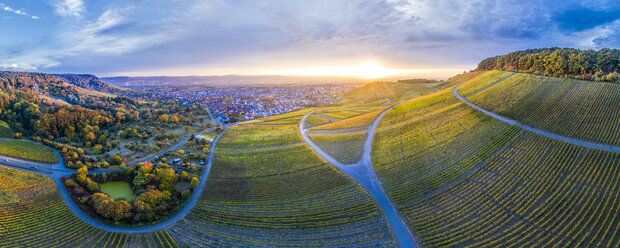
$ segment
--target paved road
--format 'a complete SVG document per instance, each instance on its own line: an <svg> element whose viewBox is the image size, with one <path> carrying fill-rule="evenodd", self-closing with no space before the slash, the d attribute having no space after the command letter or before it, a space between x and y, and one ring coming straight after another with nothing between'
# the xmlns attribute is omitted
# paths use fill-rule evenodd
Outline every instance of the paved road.
<svg viewBox="0 0 620 248"><path fill-rule="evenodd" d="M362 159L358 162L354 164L342 164L330 156L325 152L310 139L306 133L307 129L303 128L306 119L312 112L305 115L302 119L299 126L300 133L307 144L322 157L336 167L349 175L355 179L363 186L367 189L383 209L393 230L397 237L399 244L403 247L417 247L411 232L407 227L394 205L386 194L376 176L371 160L372 144L376 129L381 119L386 113L402 103L400 103L387 109L376 118L368 131L364 145Z"/></svg>
<svg viewBox="0 0 620 248"><path fill-rule="evenodd" d="M55 181L59 189L61 195L69 208L74 214L87 223L96 227L107 231L125 233L138 233L154 231L165 228L183 218L187 215L197 202L207 181L208 175L211 168L214 152L211 152L203 173L201 177L200 184L187 204L174 216L167 220L154 225L139 227L122 227L112 226L98 221L82 212L71 198L62 181L62 177L68 177L76 171L64 167L62 157L58 151L54 149L59 157L60 163L52 165L39 163L23 160L2 156L0 156L0 165L23 171L36 173L47 176ZM211 151L215 151L216 144L220 138L228 129L235 125L224 125L225 130L216 137L212 143ZM156 155L160 156L181 146L191 138L187 138L175 145ZM97 171L90 171L89 174L98 174L110 172L109 170L101 170ZM207 130L197 134L201 134L209 130ZM154 156L148 162L155 158Z"/></svg>
<svg viewBox="0 0 620 248"><path fill-rule="evenodd" d="M548 132L538 128L527 125L517 121L494 113L484 109L481 107L471 102L458 93L457 89L462 83L458 83L460 84L453 88L453 94L463 102L476 109L494 118L502 121L511 125L515 125L532 132L552 138L583 146L616 152L620 151L620 147L613 146L597 143L586 141L564 136Z"/></svg>

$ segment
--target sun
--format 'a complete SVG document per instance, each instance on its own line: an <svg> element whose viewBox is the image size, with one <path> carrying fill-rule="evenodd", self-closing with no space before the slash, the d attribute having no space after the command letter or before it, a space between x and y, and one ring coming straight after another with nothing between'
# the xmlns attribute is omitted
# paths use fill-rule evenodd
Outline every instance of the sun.
<svg viewBox="0 0 620 248"><path fill-rule="evenodd" d="M384 67L377 63L373 62L366 62L354 68L352 68L355 75L356 74L358 78L369 79L374 79L383 78L389 76L393 73L394 73L392 69L389 69Z"/></svg>
<svg viewBox="0 0 620 248"><path fill-rule="evenodd" d="M419 73L424 72L424 70L404 69L397 69L387 68L375 62L370 61L364 62L357 65L343 66L329 66L309 67L290 70L271 71L259 73L265 75L276 75L299 76L325 76L348 77L352 77L370 80L402 75Z"/></svg>

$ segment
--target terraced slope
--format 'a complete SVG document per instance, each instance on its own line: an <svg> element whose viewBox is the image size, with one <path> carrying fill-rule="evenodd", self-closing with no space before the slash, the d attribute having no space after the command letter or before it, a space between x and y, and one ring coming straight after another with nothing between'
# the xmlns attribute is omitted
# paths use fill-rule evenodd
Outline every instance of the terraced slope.
<svg viewBox="0 0 620 248"><path fill-rule="evenodd" d="M74 215L68 208L60 196L56 185L53 180L41 175L0 167L0 219L0 247L125 247L129 239L129 235L105 232L87 224Z"/></svg>
<svg viewBox="0 0 620 248"><path fill-rule="evenodd" d="M59 158L55 151L48 147L40 144L28 141L22 140L6 140L0 139L0 156L6 156L26 160L45 163L50 164L54 164L59 162Z"/></svg>
<svg viewBox="0 0 620 248"><path fill-rule="evenodd" d="M184 243L193 246L248 246L255 245L278 246L394 246L385 221L375 203L361 186L318 157L309 147L303 144L296 125L269 125L259 122L254 125L239 125L228 130L218 143L215 153L216 157L204 192L198 203L187 217L170 228L170 232ZM295 117L298 123L302 117Z"/></svg>
<svg viewBox="0 0 620 248"><path fill-rule="evenodd" d="M468 97L473 103L485 109L518 121L524 124L561 135L607 145L620 146L620 85L612 83L602 83L537 76L526 74L519 74L479 93ZM459 86L459 93L463 94Z"/></svg>
<svg viewBox="0 0 620 248"><path fill-rule="evenodd" d="M620 220L616 217L620 207L620 201L618 196L620 176L618 172L620 165L619 154L581 147L522 131L499 152L482 165L480 169L462 181L438 194L403 208L402 212L406 213L417 232L425 241L425 246L432 247L457 246L462 247L549 247L553 246L566 247L616 247L620 240Z"/></svg>
<svg viewBox="0 0 620 248"><path fill-rule="evenodd" d="M414 79L410 80L395 82L374 82L353 90L347 93L343 101L345 103L358 103L362 102L368 104L379 102L384 103L387 99L391 99L391 101L395 102L404 97L410 97L409 93L415 94L416 93L429 94L437 91L427 85L436 83L437 81L418 79Z"/></svg>
<svg viewBox="0 0 620 248"><path fill-rule="evenodd" d="M353 164L361 160L363 142L369 127L379 114L403 99L409 99L416 97L430 94L437 91L436 87L444 87L449 84L431 81L410 80L412 81L392 83L375 83L364 86L362 89L369 90L375 90L377 94L389 100L385 101L364 102L364 99L371 99L362 95L363 90L357 89L347 95L345 100L342 105L318 110L308 117L304 126L310 128L308 135L316 145L320 146L326 153L339 162L346 164ZM317 120L326 120L324 123Z"/></svg>
<svg viewBox="0 0 620 248"><path fill-rule="evenodd" d="M616 216L620 209L619 154L574 145L535 134L496 120L460 102L447 90L409 101L388 113L380 124L374 144L373 162L384 187L403 216L425 247L616 247L620 240L620 221ZM470 92L475 92L495 83L477 81L485 86L470 86ZM523 75L516 75L496 85L498 86L519 79ZM456 77L464 86L473 81ZM501 80L499 76L490 78Z"/></svg>
<svg viewBox="0 0 620 248"><path fill-rule="evenodd" d="M352 132L350 133L322 134L310 134L309 136L314 143L325 149L326 152L332 157L338 161L347 164L351 164L355 163L361 159L364 140L366 132Z"/></svg>
<svg viewBox="0 0 620 248"><path fill-rule="evenodd" d="M513 135L514 131L508 125L489 117L462 103L448 91L443 91L432 95L426 96L401 105L386 114L380 124L373 145L373 151L372 155L375 168L394 203L407 205L408 202L437 190L466 174L495 152Z"/></svg>

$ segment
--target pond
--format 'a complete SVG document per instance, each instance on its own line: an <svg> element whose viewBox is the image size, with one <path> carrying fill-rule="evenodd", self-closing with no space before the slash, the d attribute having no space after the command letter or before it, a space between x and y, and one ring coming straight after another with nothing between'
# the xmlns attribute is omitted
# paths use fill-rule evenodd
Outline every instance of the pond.
<svg viewBox="0 0 620 248"><path fill-rule="evenodd" d="M113 181L109 182L106 182L99 185L100 189L103 193L108 194L112 199L119 200L124 200L130 202L134 200L135 196L128 182L122 181Z"/></svg>

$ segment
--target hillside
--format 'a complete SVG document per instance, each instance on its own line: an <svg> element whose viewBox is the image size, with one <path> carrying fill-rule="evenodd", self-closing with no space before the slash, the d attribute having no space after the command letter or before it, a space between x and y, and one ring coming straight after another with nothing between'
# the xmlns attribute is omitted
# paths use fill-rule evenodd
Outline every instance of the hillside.
<svg viewBox="0 0 620 248"><path fill-rule="evenodd" d="M386 99L397 100L402 98L413 97L407 93L410 92L434 92L438 90L432 86L433 83L439 83L439 81L419 79L412 79L414 80L409 80L393 82L374 82L366 84L364 86L354 89L347 93L343 101L344 104L355 102L371 103L377 101L385 101Z"/></svg>
<svg viewBox="0 0 620 248"><path fill-rule="evenodd" d="M620 189L619 159L620 153L593 148L533 132L488 115L466 104L454 95L453 87L434 94L410 100L387 113L379 126L372 156L374 167L386 190L424 247L548 247L552 246L573 247L616 247L620 239L618 232L620 221L614 217L620 207L617 195ZM606 83L584 82L498 71L476 71L447 80L461 84L456 91L487 109L505 116L516 118L537 128L556 134L585 138L598 142L617 143L617 138L611 134L618 117L613 116L615 104L604 104L616 100L620 90Z"/></svg>
<svg viewBox="0 0 620 248"><path fill-rule="evenodd" d="M0 130L5 138L15 132L26 138L34 140L62 150L67 166L74 167L86 165L91 168L99 167L95 160L85 155L100 155L121 148L120 152L132 162L149 156L172 145L175 140L189 134L186 133L204 131L203 124L211 123L207 112L203 105L183 106L176 100L146 99L138 99L97 91L105 89L113 91L122 90L102 82L95 77L78 75L74 76L66 75L62 76L76 79L72 82L92 89L82 88L66 82L59 77L52 74L2 71L0 75L0 119L3 123ZM157 134L167 137L154 139ZM142 139L150 139L144 143Z"/></svg>
<svg viewBox="0 0 620 248"><path fill-rule="evenodd" d="M56 77L65 82L88 90L92 90L105 93L114 94L118 95L130 92L133 90L123 88L109 84L101 80L97 77L93 75L89 74L52 74Z"/></svg>

